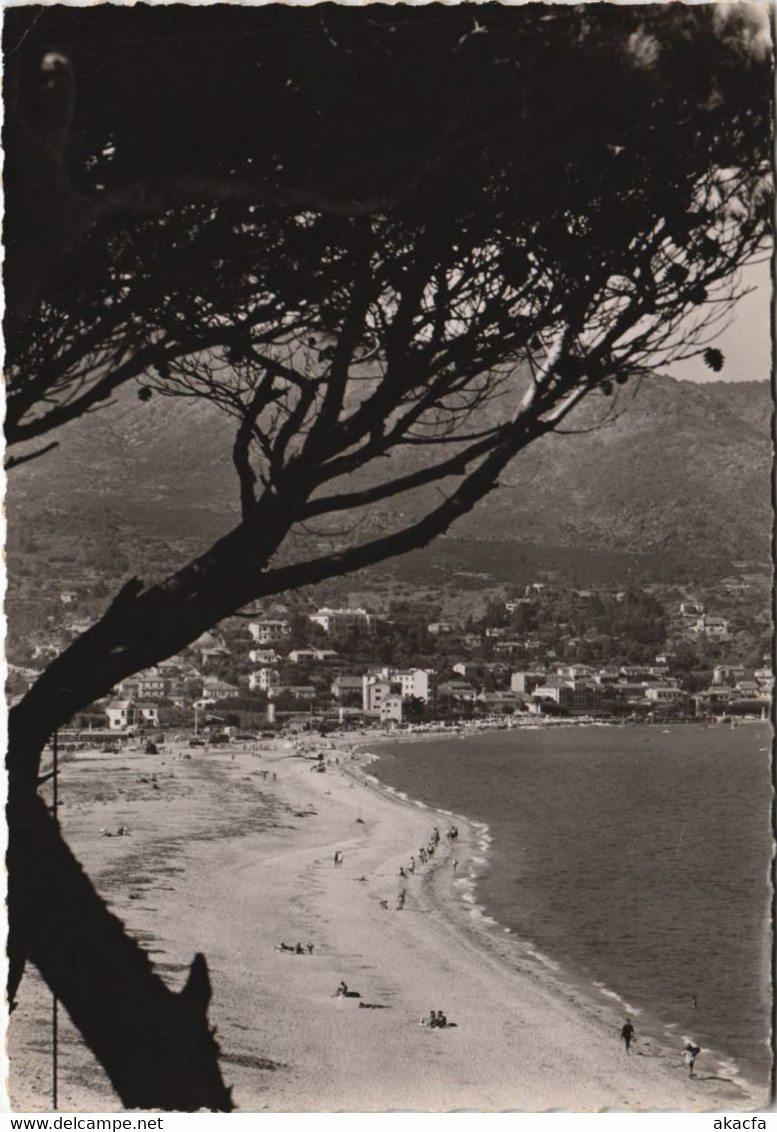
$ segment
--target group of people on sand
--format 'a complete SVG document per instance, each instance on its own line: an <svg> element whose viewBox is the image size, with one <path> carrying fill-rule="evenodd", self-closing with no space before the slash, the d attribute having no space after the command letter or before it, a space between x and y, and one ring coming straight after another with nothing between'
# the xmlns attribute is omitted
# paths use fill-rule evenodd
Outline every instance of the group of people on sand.
<svg viewBox="0 0 777 1132"><path fill-rule="evenodd" d="M310 941L303 949L303 945L299 942L297 942L296 946L287 944L282 941L276 946L276 950L284 952L289 952L300 955L305 954L313 954L314 946Z"/></svg>
<svg viewBox="0 0 777 1132"><path fill-rule="evenodd" d="M699 1046L692 1041L687 1041L682 1052L683 1060L689 1074L690 1079L694 1077L695 1060L701 1051ZM635 1039L635 1028L627 1016L621 1029L621 1037L624 1043L626 1055L629 1054L631 1045ZM696 1004L694 995L694 1006Z"/></svg>
<svg viewBox="0 0 777 1132"><path fill-rule="evenodd" d="M420 1025L432 1028L443 1029L457 1026L456 1023L449 1022L442 1010L437 1011L431 1010L429 1016L421 1018Z"/></svg>

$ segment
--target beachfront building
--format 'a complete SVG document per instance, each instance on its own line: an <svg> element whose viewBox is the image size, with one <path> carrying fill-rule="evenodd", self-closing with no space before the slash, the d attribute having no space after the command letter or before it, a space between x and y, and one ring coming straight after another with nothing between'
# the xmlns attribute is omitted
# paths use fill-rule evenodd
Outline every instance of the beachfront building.
<svg viewBox="0 0 777 1132"><path fill-rule="evenodd" d="M551 703L566 711L572 711L575 706L575 681L569 678L556 675L550 675L545 678L544 682L537 684L534 688L532 693L535 702L544 702Z"/></svg>
<svg viewBox="0 0 777 1132"><path fill-rule="evenodd" d="M403 720L403 712L404 700L402 695L394 693L390 693L382 699L379 710L381 723L401 723Z"/></svg>
<svg viewBox="0 0 777 1132"><path fill-rule="evenodd" d="M362 702L363 686L363 676L356 676L338 675L333 681L330 689L332 697L341 703L353 706Z"/></svg>
<svg viewBox="0 0 777 1132"><path fill-rule="evenodd" d="M436 671L432 669L411 668L406 670L390 671L385 674L392 680L399 683L402 697L407 698L417 698L428 704L433 696Z"/></svg>
<svg viewBox="0 0 777 1132"><path fill-rule="evenodd" d="M128 697L127 699L112 701L107 704L104 710L108 721L108 728L112 731L126 731L131 725L132 701Z"/></svg>
<svg viewBox="0 0 777 1132"><path fill-rule="evenodd" d="M547 707L555 711L577 715L613 709L614 698L612 690L599 686L593 679L578 680L557 675L551 675L533 690L533 704L541 710ZM637 699L642 700L645 688L640 684Z"/></svg>
<svg viewBox="0 0 777 1132"><path fill-rule="evenodd" d="M444 704L446 701L473 702L477 699L477 689L464 680L450 680L439 685L438 692L438 701Z"/></svg>
<svg viewBox="0 0 777 1132"><path fill-rule="evenodd" d="M544 668L537 667L532 669L513 672L510 679L510 687L513 692L531 695L539 685L543 684L548 674Z"/></svg>
<svg viewBox="0 0 777 1132"><path fill-rule="evenodd" d="M507 690L503 691L489 692L481 691L476 698L476 702L483 710L493 713L504 713L513 711L524 706L525 697L518 693Z"/></svg>
<svg viewBox="0 0 777 1132"><path fill-rule="evenodd" d="M679 688L673 685L653 685L645 688L645 699L653 703L659 703L663 704L678 703L686 698L686 693Z"/></svg>
<svg viewBox="0 0 777 1132"><path fill-rule="evenodd" d="M326 634L342 632L352 627L358 628L366 632L372 632L377 618L362 608L337 608L323 607L315 613L308 615L311 622L320 626Z"/></svg>
<svg viewBox="0 0 777 1132"><path fill-rule="evenodd" d="M363 678L363 700L362 705L365 713L380 714L382 703L391 695L401 695L401 686L396 682L379 675L365 674Z"/></svg>
<svg viewBox="0 0 777 1132"><path fill-rule="evenodd" d="M696 694L693 698L696 714L701 716L710 715L725 714L732 697L732 690L724 685L711 687Z"/></svg>
<svg viewBox="0 0 777 1132"><path fill-rule="evenodd" d="M134 705L134 716L133 723L139 726L150 727L159 728L159 718L157 705L150 703L144 703L140 702Z"/></svg>
<svg viewBox="0 0 777 1132"><path fill-rule="evenodd" d="M291 633L291 626L289 621L284 619L265 619L260 621L249 623L248 628L249 632L256 643L264 645L281 641Z"/></svg>

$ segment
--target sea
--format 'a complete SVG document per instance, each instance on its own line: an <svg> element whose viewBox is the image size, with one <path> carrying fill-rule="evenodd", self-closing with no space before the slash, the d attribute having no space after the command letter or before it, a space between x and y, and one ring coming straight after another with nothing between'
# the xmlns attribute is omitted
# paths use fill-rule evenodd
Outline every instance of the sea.
<svg viewBox="0 0 777 1132"><path fill-rule="evenodd" d="M477 823L479 837L468 875L456 877L474 911L573 987L632 1020L639 1035L647 1032L678 1052L689 1038L703 1049L708 1069L760 1091L769 1085L771 1061L772 733L769 724L747 723L740 725L564 726L520 728L381 745L369 771L397 793Z"/></svg>

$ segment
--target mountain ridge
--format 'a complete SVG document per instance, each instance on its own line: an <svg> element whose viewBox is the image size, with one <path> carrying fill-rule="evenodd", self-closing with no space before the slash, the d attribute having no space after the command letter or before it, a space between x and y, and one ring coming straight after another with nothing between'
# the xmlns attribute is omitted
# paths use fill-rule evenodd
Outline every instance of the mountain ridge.
<svg viewBox="0 0 777 1132"><path fill-rule="evenodd" d="M768 558L771 517L771 396L768 381L692 383L657 374L609 399L591 395L564 424L565 435L550 434L520 454L500 478L500 486L451 529L454 537L615 549L636 552L665 550L695 558ZM232 422L208 404L156 396L145 405L126 389L114 405L62 429L59 448L11 473L7 499L11 521L34 521L41 507L54 505L115 514L140 527L162 525L171 514L189 535L230 528L238 519L237 484L231 462ZM440 499L437 486L369 510L369 529L385 529L398 519L412 519ZM399 451L380 464L383 474L398 475L424 457Z"/></svg>

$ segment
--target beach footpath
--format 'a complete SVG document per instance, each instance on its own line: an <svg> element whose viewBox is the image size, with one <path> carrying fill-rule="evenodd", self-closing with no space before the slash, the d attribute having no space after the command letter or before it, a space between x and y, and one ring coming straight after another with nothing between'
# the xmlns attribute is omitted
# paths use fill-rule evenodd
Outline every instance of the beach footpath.
<svg viewBox="0 0 777 1132"><path fill-rule="evenodd" d="M535 965L510 962L462 897L472 858L482 851L476 827L388 793L370 777L369 756L342 738L303 750L281 742L208 749L169 745L159 755L83 753L62 766L60 819L67 839L112 909L150 952L157 972L177 990L196 951L207 956L213 989L211 1016L221 1046L223 1071L241 1111L301 1111L629 1109L737 1110L743 1097L732 1081L689 1080L680 1058L637 1042L626 1057L616 1024L611 1027L549 981ZM9 1030L10 1096L15 1111L51 1110L50 994L33 970L28 971ZM60 1022L59 1093L61 1111L108 1112L120 1107L104 1075L65 1016ZM455 1024L442 1029L421 1024L434 1009ZM434 853L424 865L420 852L433 838L440 833ZM453 842L445 835L453 819L460 835Z"/></svg>

